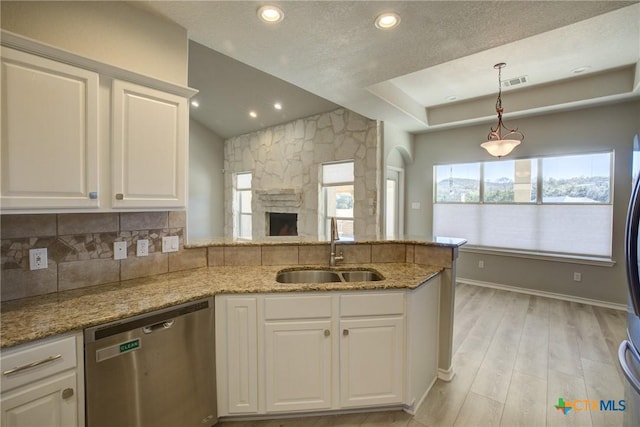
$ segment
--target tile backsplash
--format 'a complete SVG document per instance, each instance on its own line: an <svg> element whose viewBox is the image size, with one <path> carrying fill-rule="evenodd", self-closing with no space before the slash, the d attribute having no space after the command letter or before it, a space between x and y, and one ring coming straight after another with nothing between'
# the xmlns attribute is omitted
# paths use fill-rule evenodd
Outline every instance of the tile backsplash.
<svg viewBox="0 0 640 427"><path fill-rule="evenodd" d="M0 215L1 273L1 300L5 301L74 289L202 267L260 265L329 265L329 242L269 244L227 244L184 247L186 212L165 212L144 212L57 214ZM451 248L406 241L366 243L339 245L345 259L341 264L351 264L389 262L406 262L451 268L455 255ZM30 271L29 266L29 250L34 248L47 248L48 268ZM162 253L162 236L179 236L179 251L171 253ZM127 259L113 260L113 245L115 241L127 241ZM136 256L136 242L141 239L148 239L148 256Z"/></svg>
<svg viewBox="0 0 640 427"><path fill-rule="evenodd" d="M199 267L207 266L206 250L184 250L186 212L160 212L145 212L0 215L1 266L1 301L10 300L59 291ZM29 250L33 248L48 248L48 269L29 271ZM162 236L179 235L180 247L178 252L162 254ZM113 241L127 241L127 260L113 260ZM136 257L136 242L140 239L149 239L149 256Z"/></svg>

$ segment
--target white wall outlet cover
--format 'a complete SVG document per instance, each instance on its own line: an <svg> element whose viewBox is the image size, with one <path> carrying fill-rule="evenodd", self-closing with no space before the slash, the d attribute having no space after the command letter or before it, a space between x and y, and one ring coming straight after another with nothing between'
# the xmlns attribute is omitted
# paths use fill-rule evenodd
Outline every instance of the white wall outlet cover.
<svg viewBox="0 0 640 427"><path fill-rule="evenodd" d="M420 209L421 207L421 203L419 202L412 202L411 204L411 208L414 209Z"/></svg>
<svg viewBox="0 0 640 427"><path fill-rule="evenodd" d="M148 256L148 251L149 241L146 239L139 239L141 240L137 240L136 247L136 255L139 256Z"/></svg>
<svg viewBox="0 0 640 427"><path fill-rule="evenodd" d="M47 269L48 267L48 261L47 248L36 248L29 250L29 260L30 270Z"/></svg>
<svg viewBox="0 0 640 427"><path fill-rule="evenodd" d="M172 252L177 252L179 249L179 236L167 236L162 238L162 251L163 253Z"/></svg>
<svg viewBox="0 0 640 427"><path fill-rule="evenodd" d="M117 241L115 242L114 243L114 260L126 259L127 257L127 242L125 241Z"/></svg>

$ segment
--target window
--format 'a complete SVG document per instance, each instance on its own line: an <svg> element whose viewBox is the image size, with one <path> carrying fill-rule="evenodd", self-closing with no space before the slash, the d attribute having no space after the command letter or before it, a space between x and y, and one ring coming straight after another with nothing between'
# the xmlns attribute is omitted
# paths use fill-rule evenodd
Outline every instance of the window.
<svg viewBox="0 0 640 427"><path fill-rule="evenodd" d="M252 207L251 209L252 195L251 186L252 176L251 172L237 173L235 177L236 204L236 208L234 212L235 216L235 234L237 238L244 239L252 239Z"/></svg>
<svg viewBox="0 0 640 427"><path fill-rule="evenodd" d="M336 217L339 238L345 240L354 240L354 161L348 161L346 162L328 163L321 165L321 201L323 216L321 235L325 240L330 240L330 217Z"/></svg>
<svg viewBox="0 0 640 427"><path fill-rule="evenodd" d="M434 236L452 236L466 238L471 245L510 249L602 257L611 257L612 229L612 198L613 152L601 153L450 165L438 165L434 167L434 217L433 230Z"/></svg>

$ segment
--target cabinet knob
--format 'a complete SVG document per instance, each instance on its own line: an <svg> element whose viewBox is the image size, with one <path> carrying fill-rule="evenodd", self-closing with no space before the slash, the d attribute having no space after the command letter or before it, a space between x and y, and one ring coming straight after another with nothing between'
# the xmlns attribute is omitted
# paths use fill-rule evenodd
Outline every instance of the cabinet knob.
<svg viewBox="0 0 640 427"><path fill-rule="evenodd" d="M74 390L71 388L67 388L62 391L62 398L65 399L71 398L74 394Z"/></svg>
<svg viewBox="0 0 640 427"><path fill-rule="evenodd" d="M119 193L115 194L115 199L118 200L122 200L124 199L124 195L122 193Z"/></svg>
<svg viewBox="0 0 640 427"><path fill-rule="evenodd" d="M93 200L98 199L98 193L96 192L90 192L89 195L89 199Z"/></svg>
<svg viewBox="0 0 640 427"><path fill-rule="evenodd" d="M329 337L330 335L330 330L326 329L324 331L324 335L325 337Z"/></svg>
<svg viewBox="0 0 640 427"><path fill-rule="evenodd" d="M344 329L343 332L343 336L347 336L349 335L349 331L348 329Z"/></svg>

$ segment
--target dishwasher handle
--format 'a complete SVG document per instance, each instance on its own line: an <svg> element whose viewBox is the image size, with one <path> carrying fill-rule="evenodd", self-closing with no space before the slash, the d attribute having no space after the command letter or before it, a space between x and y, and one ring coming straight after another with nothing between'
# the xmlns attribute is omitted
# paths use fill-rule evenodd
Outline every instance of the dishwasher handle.
<svg viewBox="0 0 640 427"><path fill-rule="evenodd" d="M149 334L154 332L158 330L165 330L170 328L174 325L175 321L174 319L171 319L147 326L143 327L143 331L145 334Z"/></svg>

